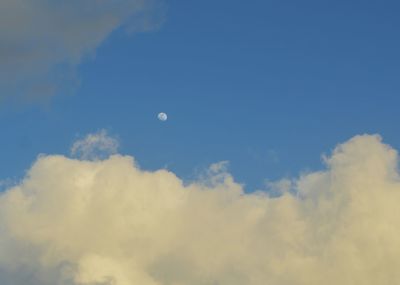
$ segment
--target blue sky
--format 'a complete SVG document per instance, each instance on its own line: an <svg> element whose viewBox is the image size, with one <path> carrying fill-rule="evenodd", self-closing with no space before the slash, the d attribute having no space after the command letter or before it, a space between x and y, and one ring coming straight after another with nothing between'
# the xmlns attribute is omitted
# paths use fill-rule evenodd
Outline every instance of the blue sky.
<svg viewBox="0 0 400 285"><path fill-rule="evenodd" d="M166 13L164 23L155 31L127 35L124 28L117 29L96 48L95 55L82 61L76 72L81 84L71 92L60 92L46 102L13 103L3 102L0 108L0 127L2 131L0 179L21 177L39 153L55 153L68 154L73 140L103 128L120 139L121 153L133 155L144 169L156 169L166 167L185 179L192 179L210 164L219 161L230 160L230 170L238 181L247 185L249 191L263 187L264 180L296 175L302 171L321 169L321 154L332 150L337 143L344 141L357 134L378 133L395 148L400 148L400 137L397 127L399 95L400 38L398 34L400 23L397 13L400 5L394 1L242 1L165 1ZM157 120L157 113L161 111L168 112L169 120L164 123Z"/></svg>
<svg viewBox="0 0 400 285"><path fill-rule="evenodd" d="M399 1L307 1L264 0L244 1L108 0L0 0L0 219L0 285L109 284L163 285L167 284L294 285L353 285L400 284L400 182L399 163L400 135L397 127L400 101ZM162 111L169 115L164 123L156 117Z"/></svg>

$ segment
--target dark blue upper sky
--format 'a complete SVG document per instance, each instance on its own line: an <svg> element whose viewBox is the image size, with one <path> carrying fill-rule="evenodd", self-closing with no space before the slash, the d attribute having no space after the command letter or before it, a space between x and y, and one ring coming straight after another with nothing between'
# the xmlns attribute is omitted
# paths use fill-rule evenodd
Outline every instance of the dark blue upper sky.
<svg viewBox="0 0 400 285"><path fill-rule="evenodd" d="M320 154L328 152L338 143L358 134L379 132L387 143L400 148L400 134L397 128L400 98L400 35L399 2L394 1L183 1L165 1L168 10L165 23L157 31L128 36L123 29L117 30L97 49L95 57L84 61L79 68L80 86L73 94L54 96L48 105L3 105L0 109L0 126L2 131L0 179L21 177L39 153L68 153L70 146L76 138L104 128L121 139L121 153L133 155L144 169L168 167L184 179L192 179L209 164L223 160L230 160L230 170L238 181L246 184L249 190L261 188L265 179L274 179L296 175L303 170L321 168ZM159 111L168 112L169 120L162 124L156 117Z"/></svg>

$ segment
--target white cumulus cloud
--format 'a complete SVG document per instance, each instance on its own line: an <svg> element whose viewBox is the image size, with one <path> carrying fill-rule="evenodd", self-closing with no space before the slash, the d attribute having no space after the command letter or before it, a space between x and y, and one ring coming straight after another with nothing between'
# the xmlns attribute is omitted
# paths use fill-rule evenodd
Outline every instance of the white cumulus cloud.
<svg viewBox="0 0 400 285"><path fill-rule="evenodd" d="M87 136L82 139L78 140L72 145L71 150L71 155L75 157L76 156L86 160L91 159L100 159L109 156L109 155L117 153L119 145L118 140L108 135L107 131L103 129L95 133L88 134Z"/></svg>
<svg viewBox="0 0 400 285"><path fill-rule="evenodd" d="M265 193L244 193L242 188L225 169L223 163L214 165L207 177L186 186L174 173L165 170L151 171L141 170L130 156L115 155L103 160L90 161L53 155L39 157L21 183L8 189L0 195L0 285L52 285L56 284L83 285L113 284L118 285L226 285L337 285L360 285L397 284L400 279L400 185L398 169L398 154L393 148L382 143L380 136L357 136L338 146L330 156L325 158L326 168L275 185L280 189L280 195L272 197Z"/></svg>
<svg viewBox="0 0 400 285"><path fill-rule="evenodd" d="M118 27L125 26L132 32L147 31L156 28L162 21L162 6L158 0L37 0L1 0L0 8L0 99L12 96L36 97L41 98L52 95L64 84L69 86L75 80L74 69L81 62L83 58L94 53L95 49Z"/></svg>

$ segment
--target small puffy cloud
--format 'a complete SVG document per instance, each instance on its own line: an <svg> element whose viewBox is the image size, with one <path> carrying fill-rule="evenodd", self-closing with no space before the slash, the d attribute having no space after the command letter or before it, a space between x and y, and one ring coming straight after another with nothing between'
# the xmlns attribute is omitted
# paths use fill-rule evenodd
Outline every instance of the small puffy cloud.
<svg viewBox="0 0 400 285"><path fill-rule="evenodd" d="M74 69L85 57L92 55L98 46L116 29L122 26L133 32L146 31L156 28L162 21L162 6L158 0L70 0L66 1L60 0L1 0L0 8L0 100L12 96L18 96L32 99L50 96L67 82L68 86L77 81Z"/></svg>
<svg viewBox="0 0 400 285"><path fill-rule="evenodd" d="M89 159L100 159L109 156L109 155L117 153L119 145L118 140L108 135L107 131L103 129L95 133L89 134L84 138L75 142L72 146L70 151L72 156L77 157L88 160Z"/></svg>
<svg viewBox="0 0 400 285"><path fill-rule="evenodd" d="M224 162L211 167L210 176L187 185L173 173L165 170L145 171L139 168L131 156L114 155L104 160L73 159L58 155L40 156L22 182L0 194L0 283L8 285L52 285L56 284L85 285L113 284L118 285L213 285L218 284L241 285L337 285L360 285L397 284L400 279L400 182L398 170L398 154L394 149L382 143L379 136L364 135L355 137L335 149L331 156L325 158L326 169L306 174L296 179L283 180L273 186L282 191L274 198L264 193L244 193L242 188L225 169Z"/></svg>

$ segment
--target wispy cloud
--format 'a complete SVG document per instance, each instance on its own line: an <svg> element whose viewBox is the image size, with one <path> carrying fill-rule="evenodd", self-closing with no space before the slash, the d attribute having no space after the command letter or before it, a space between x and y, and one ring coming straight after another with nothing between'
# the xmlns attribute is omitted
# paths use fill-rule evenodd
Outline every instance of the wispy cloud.
<svg viewBox="0 0 400 285"><path fill-rule="evenodd" d="M61 1L39 0L35 1L23 0L1 0L0 8L0 99L11 96L30 97L41 98L53 95L65 83L77 82L75 68L86 56L91 55L110 33L119 27L125 26L132 31L146 31L156 28L162 21L161 6L157 0L113 0L109 1L97 0L77 0Z"/></svg>
<svg viewBox="0 0 400 285"><path fill-rule="evenodd" d="M76 141L72 146L70 152L73 157L77 157L88 160L89 159L94 160L99 159L103 159L108 156L117 153L119 145L118 140L108 135L107 131L103 129L95 133L89 134L82 139Z"/></svg>
<svg viewBox="0 0 400 285"><path fill-rule="evenodd" d="M364 135L355 137L335 149L331 156L325 159L326 169L276 184L280 194L272 197L265 193L244 193L242 188L226 170L225 163L213 165L208 176L186 186L174 173L162 170L152 172L141 170L130 156L114 155L106 159L93 161L51 155L38 158L23 181L0 195L0 283L17 285L90 284L143 285L182 284L279 285L357 285L396 284L400 278L399 268L400 264L400 182L398 170L398 154L394 149L382 143L379 136Z"/></svg>

